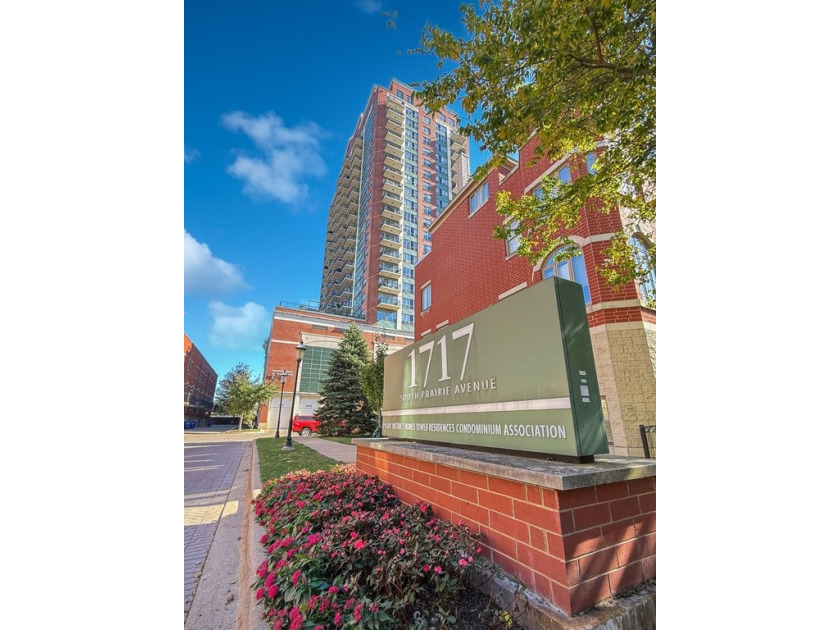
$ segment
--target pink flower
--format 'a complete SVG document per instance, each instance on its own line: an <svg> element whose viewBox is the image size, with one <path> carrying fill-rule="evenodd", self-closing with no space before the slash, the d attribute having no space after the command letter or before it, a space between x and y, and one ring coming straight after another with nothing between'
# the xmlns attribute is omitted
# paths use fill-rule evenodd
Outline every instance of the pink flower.
<svg viewBox="0 0 840 630"><path fill-rule="evenodd" d="M336 612L334 618L334 625L335 625L339 627L342 625L341 616L340 612Z"/></svg>
<svg viewBox="0 0 840 630"><path fill-rule="evenodd" d="M302 572L298 570L293 573L291 580L294 587L295 586L296 586L301 576Z"/></svg>
<svg viewBox="0 0 840 630"><path fill-rule="evenodd" d="M442 573L442 569L440 566L436 566L434 569L435 573L440 574Z"/></svg>
<svg viewBox="0 0 840 630"><path fill-rule="evenodd" d="M268 594L271 599L272 597L272 599L276 597L279 591L279 587L275 584L273 584L268 590Z"/></svg>
<svg viewBox="0 0 840 630"><path fill-rule="evenodd" d="M300 609L297 607L293 607L290 613L290 630L299 630L303 624L303 618Z"/></svg>
<svg viewBox="0 0 840 630"><path fill-rule="evenodd" d="M258 600L262 598L265 592L265 589L263 588L259 588L256 593L256 597Z"/></svg>
<svg viewBox="0 0 840 630"><path fill-rule="evenodd" d="M428 572L430 570L430 566L427 564L423 566L423 570L424 572Z"/></svg>
<svg viewBox="0 0 840 630"><path fill-rule="evenodd" d="M354 547L357 549L361 549L365 547L365 543L361 538L354 543Z"/></svg>
<svg viewBox="0 0 840 630"><path fill-rule="evenodd" d="M463 558L462 557L459 561L459 565L461 566L465 566L469 563Z"/></svg>
<svg viewBox="0 0 840 630"><path fill-rule="evenodd" d="M266 579L266 587L271 587L274 582L276 578L276 573L272 572L270 573L269 573Z"/></svg>
<svg viewBox="0 0 840 630"><path fill-rule="evenodd" d="M335 594L339 592L339 587L335 586L330 586L328 589L328 593L331 594Z"/></svg>

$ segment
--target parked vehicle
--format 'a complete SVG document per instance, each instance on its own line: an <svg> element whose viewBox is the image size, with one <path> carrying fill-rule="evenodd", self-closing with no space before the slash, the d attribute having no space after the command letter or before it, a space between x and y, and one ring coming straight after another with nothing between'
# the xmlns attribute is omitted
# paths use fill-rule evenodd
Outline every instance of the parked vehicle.
<svg viewBox="0 0 840 630"><path fill-rule="evenodd" d="M320 425L320 422L310 415L294 415L292 426L292 431L297 433L302 436L306 436L310 435L314 432L317 432Z"/></svg>

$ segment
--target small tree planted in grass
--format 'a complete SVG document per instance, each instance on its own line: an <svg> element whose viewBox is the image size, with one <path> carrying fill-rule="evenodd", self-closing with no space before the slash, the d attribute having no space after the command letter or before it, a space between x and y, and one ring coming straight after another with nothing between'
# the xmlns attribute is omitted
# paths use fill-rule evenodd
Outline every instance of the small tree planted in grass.
<svg viewBox="0 0 840 630"><path fill-rule="evenodd" d="M257 377L252 377L250 368L243 363L239 363L227 373L220 383L216 396L216 403L223 412L235 416L239 416L239 424L238 429L242 430L243 420L250 420L254 415L256 405L268 402L277 393L277 386L270 382L261 382Z"/></svg>
<svg viewBox="0 0 840 630"><path fill-rule="evenodd" d="M314 415L320 422L319 432L324 435L336 435L348 433L371 433L376 426L368 400L362 388L360 376L370 360L366 342L359 327L355 324L351 324L333 355L328 369L326 378L322 383L321 399Z"/></svg>
<svg viewBox="0 0 840 630"><path fill-rule="evenodd" d="M374 354L373 360L366 365L363 369L361 381L362 388L367 398L372 411L376 413L378 418L376 431L374 437L381 437L381 412L383 399L384 385L384 361L387 354L388 346L383 335L378 335L375 341Z"/></svg>

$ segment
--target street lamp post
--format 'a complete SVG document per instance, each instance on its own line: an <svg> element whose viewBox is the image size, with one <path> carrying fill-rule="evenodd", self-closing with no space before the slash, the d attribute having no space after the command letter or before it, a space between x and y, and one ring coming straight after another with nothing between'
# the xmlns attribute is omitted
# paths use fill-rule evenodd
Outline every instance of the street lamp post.
<svg viewBox="0 0 840 630"><path fill-rule="evenodd" d="M291 404L287 435L283 450L293 450L292 439L292 427L294 407L295 397L302 360L306 351L306 347L302 340L296 347L297 357L297 368L295 375L292 399Z"/></svg>
<svg viewBox="0 0 840 630"><path fill-rule="evenodd" d="M281 382L281 395L279 408L278 415L278 421L276 427L275 439L279 439L280 435L279 433L280 417L281 414L285 383L287 378L291 373L285 370L280 371L276 371L272 372L272 379L279 378Z"/></svg>

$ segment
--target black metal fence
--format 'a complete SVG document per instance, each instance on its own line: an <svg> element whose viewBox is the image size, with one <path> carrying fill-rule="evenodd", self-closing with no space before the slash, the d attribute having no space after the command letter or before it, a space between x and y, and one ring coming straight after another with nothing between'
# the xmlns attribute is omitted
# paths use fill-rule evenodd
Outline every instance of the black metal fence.
<svg viewBox="0 0 840 630"><path fill-rule="evenodd" d="M640 424L639 427L645 458L656 458L656 425L646 425Z"/></svg>

